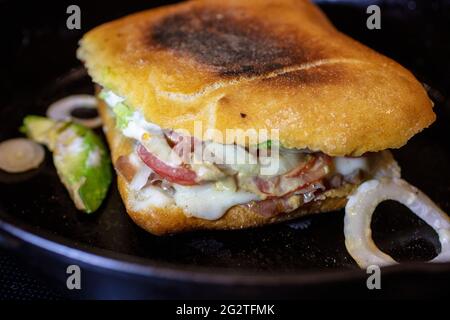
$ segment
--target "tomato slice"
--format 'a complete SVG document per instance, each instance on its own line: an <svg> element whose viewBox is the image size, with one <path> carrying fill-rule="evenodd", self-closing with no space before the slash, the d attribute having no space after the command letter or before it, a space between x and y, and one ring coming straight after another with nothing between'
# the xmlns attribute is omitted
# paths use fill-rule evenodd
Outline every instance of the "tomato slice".
<svg viewBox="0 0 450 320"><path fill-rule="evenodd" d="M197 184L196 179L197 176L195 172L187 168L179 166L175 167L169 165L163 161L162 161L153 154L146 149L142 144L138 144L137 152L142 161L155 172L170 182L182 185L193 185Z"/></svg>

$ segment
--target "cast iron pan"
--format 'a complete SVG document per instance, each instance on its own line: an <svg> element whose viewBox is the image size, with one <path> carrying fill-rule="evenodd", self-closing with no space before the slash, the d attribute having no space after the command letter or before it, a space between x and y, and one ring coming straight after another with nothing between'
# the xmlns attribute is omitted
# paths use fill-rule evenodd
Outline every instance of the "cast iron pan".
<svg viewBox="0 0 450 320"><path fill-rule="evenodd" d="M111 188L105 203L97 213L88 216L77 211L58 178L49 153L44 164L36 170L15 176L0 171L0 245L15 252L69 296L78 298L276 298L366 296L416 297L445 294L450 278L450 264L433 265L420 262L432 259L440 248L436 233L401 205L391 202L382 203L377 209L373 221L374 238L379 247L403 264L382 269L382 291L369 291L366 286L366 273L358 268L345 250L343 232L343 211L335 212L308 217L291 222L250 230L219 232L199 232L163 237L152 236L135 225L126 214L115 184ZM332 20L341 30L400 62L413 71L420 80L428 84L438 118L437 122L394 153L403 170L403 177L424 191L446 211L450 212L450 192L449 103L447 99L449 67L447 61L450 52L448 2L430 1L378 1L382 11L382 30L369 31L366 27L366 4L362 1L334 1L320 4ZM2 2L2 38L7 47L3 50L1 86L3 91L0 112L0 140L16 137L23 117L28 114L43 114L50 103L69 94L93 92L93 86L80 63L74 58L77 41L83 33L95 25L151 6L145 1L129 1L125 3L95 2L78 2L82 10L82 31L70 31L65 28L67 3ZM66 290L66 267L76 263L82 268L82 290Z"/></svg>

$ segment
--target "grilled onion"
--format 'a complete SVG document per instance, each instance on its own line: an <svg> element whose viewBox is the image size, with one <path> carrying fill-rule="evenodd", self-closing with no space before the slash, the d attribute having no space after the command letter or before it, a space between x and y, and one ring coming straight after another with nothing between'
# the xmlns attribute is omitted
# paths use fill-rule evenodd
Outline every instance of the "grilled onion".
<svg viewBox="0 0 450 320"><path fill-rule="evenodd" d="M389 179L383 178L379 180L371 180L364 183L349 198L345 212L344 225L345 243L348 251L362 269L372 265L384 266L397 263L391 257L378 249L372 239L370 226L373 213L377 205L383 201L388 200L395 200L405 205L419 217L432 227L438 233L441 246L441 253L430 262L441 262L450 261L450 217L444 212L429 198L423 193L403 180L398 178Z"/></svg>
<svg viewBox="0 0 450 320"><path fill-rule="evenodd" d="M39 167L45 157L45 152L42 146L30 140L23 138L17 138L4 141L0 144L0 169L12 173L24 172Z"/></svg>
<svg viewBox="0 0 450 320"><path fill-rule="evenodd" d="M97 101L95 97L90 95L84 94L78 95L72 95L59 100L51 104L47 110L46 114L49 118L60 121L72 121L83 125L90 128L96 128L101 126L102 122L101 118L98 115L94 117L90 118L84 118L78 117L73 114L74 110L81 109L88 109L97 110Z"/></svg>

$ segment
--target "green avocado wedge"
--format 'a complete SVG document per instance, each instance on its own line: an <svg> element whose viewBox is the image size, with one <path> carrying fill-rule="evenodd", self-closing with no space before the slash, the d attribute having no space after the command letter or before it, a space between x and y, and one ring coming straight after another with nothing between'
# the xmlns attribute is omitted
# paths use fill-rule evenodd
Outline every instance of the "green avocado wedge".
<svg viewBox="0 0 450 320"><path fill-rule="evenodd" d="M77 208L87 213L91 213L97 210L103 201L108 191L112 176L110 160L107 150L101 139L91 130L79 124L67 122L60 122L40 116L28 116L24 118L21 130L31 139L45 145L53 152L53 160L59 176L61 180L67 189Z"/></svg>

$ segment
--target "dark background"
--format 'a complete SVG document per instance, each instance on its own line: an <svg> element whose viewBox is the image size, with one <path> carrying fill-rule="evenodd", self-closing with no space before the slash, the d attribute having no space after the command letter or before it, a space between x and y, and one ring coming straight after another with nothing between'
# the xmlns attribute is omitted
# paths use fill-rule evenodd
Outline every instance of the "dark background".
<svg viewBox="0 0 450 320"><path fill-rule="evenodd" d="M104 22L141 10L159 5L170 1L31 1L8 1L0 0L0 39L1 43L0 62L0 91L1 95L0 108L2 118L15 111L12 107L19 101L25 102L29 96L39 96L55 79L55 75L63 75L69 70L81 65L74 55L78 39L89 29ZM450 1L436 0L410 1L318 1L327 14L339 29L365 44L394 59L413 71L419 79L431 86L430 95L440 107L436 111L439 118L450 119L450 107L448 97L450 90L450 65L448 61L450 54ZM27 266L9 254L0 251L0 299L48 299L65 297L61 293L48 286L44 280L35 277L33 271L27 270ZM412 183L425 190L430 190L437 185L445 189L435 193L447 192L448 180L439 181L439 176L428 180L428 172L435 169L433 161L427 161L428 167L418 174L416 166L403 165L404 172L414 172ZM380 4L382 19L382 30L367 31L365 7L369 4ZM71 4L78 4L81 8L82 30L67 30L66 25L66 7ZM440 145L448 145L448 125L442 124L428 133L428 138ZM13 129L17 127L17 123L8 122L1 118L0 141L17 135ZM414 161L420 162L428 157L426 144L417 143L424 148L424 153L418 155ZM402 164L411 161L406 152L397 155ZM405 255L421 255L421 250L412 246ZM430 258L422 254L422 260ZM416 222L422 229L427 227ZM384 236L380 232L379 239Z"/></svg>

